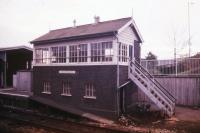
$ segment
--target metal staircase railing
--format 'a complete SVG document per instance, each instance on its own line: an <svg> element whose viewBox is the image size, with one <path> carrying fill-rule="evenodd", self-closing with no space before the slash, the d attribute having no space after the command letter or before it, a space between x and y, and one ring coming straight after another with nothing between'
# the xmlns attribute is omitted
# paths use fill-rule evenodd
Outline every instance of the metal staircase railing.
<svg viewBox="0 0 200 133"><path fill-rule="evenodd" d="M161 109L166 112L167 115L170 116L174 114L175 106L175 102L176 100L163 86L145 69L136 61L134 59L132 62L132 59L129 63L129 77L132 81L136 83L136 84L151 100Z"/></svg>

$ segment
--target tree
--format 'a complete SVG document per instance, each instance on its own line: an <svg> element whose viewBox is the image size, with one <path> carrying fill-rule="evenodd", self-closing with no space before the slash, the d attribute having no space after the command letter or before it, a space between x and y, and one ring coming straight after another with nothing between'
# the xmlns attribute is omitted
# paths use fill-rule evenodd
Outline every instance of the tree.
<svg viewBox="0 0 200 133"><path fill-rule="evenodd" d="M157 60L157 56L151 52L149 52L146 57L146 60Z"/></svg>
<svg viewBox="0 0 200 133"><path fill-rule="evenodd" d="M145 60L146 58L145 64L146 68L151 74L155 74L156 72L156 67L158 63L157 58L157 56L151 52L149 52L146 57Z"/></svg>

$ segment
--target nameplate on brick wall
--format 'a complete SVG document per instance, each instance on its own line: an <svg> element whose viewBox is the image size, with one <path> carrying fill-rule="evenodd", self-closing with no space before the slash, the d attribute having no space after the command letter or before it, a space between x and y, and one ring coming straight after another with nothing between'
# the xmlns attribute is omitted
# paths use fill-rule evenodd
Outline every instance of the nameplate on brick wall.
<svg viewBox="0 0 200 133"><path fill-rule="evenodd" d="M59 74L76 74L76 71L70 70L59 70Z"/></svg>

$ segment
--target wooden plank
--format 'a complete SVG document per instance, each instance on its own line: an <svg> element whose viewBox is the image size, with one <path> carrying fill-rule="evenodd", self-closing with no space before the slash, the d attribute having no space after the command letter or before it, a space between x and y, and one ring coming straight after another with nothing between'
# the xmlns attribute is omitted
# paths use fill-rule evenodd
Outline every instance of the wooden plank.
<svg viewBox="0 0 200 133"><path fill-rule="evenodd" d="M156 78L160 83L162 85L177 99L176 104L180 105L189 106L196 106L200 105L200 76L199 78L195 77L158 77L160 78ZM150 102L150 100L143 92L139 91L138 97L139 101L143 101Z"/></svg>

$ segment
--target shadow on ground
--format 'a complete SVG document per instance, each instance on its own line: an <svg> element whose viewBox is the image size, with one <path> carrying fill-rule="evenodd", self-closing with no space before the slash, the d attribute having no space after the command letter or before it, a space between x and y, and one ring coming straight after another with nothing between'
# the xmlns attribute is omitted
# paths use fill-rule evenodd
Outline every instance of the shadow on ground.
<svg viewBox="0 0 200 133"><path fill-rule="evenodd" d="M122 116L119 120L119 124L126 127L132 129L130 130L139 132L143 133L145 132L152 133L199 133L200 131L200 108L196 108L184 107L177 106L176 109L175 115L170 118L165 118L161 117L159 113L155 113L149 112L138 113Z"/></svg>

